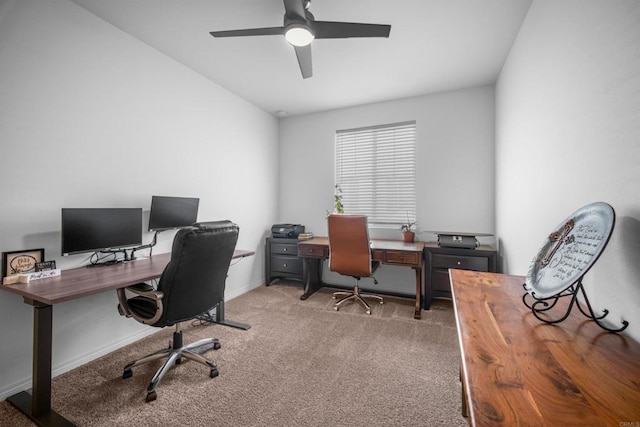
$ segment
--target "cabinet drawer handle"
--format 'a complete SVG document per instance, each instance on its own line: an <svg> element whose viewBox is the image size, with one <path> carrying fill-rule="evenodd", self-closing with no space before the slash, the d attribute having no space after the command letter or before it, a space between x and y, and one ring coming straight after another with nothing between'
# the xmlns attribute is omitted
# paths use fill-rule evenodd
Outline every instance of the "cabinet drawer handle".
<svg viewBox="0 0 640 427"><path fill-rule="evenodd" d="M285 267L287 267L287 264L285 263L282 265Z"/></svg>
<svg viewBox="0 0 640 427"><path fill-rule="evenodd" d="M289 249L285 248L283 250L284 252L288 252L286 251Z"/></svg>
<svg viewBox="0 0 640 427"><path fill-rule="evenodd" d="M459 261L456 263L459 265L461 265L461 262Z"/></svg>

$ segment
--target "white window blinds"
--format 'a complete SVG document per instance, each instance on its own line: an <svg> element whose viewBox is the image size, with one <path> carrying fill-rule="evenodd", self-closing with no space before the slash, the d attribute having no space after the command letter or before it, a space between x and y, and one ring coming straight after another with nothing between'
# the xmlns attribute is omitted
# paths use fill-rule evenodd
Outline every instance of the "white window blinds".
<svg viewBox="0 0 640 427"><path fill-rule="evenodd" d="M345 213L368 215L368 222L373 225L393 227L416 219L416 176L415 121L400 123L355 129L341 130L336 132L336 183L341 191Z"/></svg>

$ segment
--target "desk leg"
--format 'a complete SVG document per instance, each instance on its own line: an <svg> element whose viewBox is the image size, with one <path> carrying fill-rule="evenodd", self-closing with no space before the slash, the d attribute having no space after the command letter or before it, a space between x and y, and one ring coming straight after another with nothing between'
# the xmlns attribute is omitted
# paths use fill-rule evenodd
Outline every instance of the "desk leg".
<svg viewBox="0 0 640 427"><path fill-rule="evenodd" d="M417 267L411 267L414 269L416 277L416 295L414 315L414 319L421 319L421 294L423 279L423 275L424 269Z"/></svg>
<svg viewBox="0 0 640 427"><path fill-rule="evenodd" d="M223 325L245 330L252 328L249 324L247 324L225 319L225 312L224 307L225 303L223 299L216 307L215 319L208 312L199 318L202 320L210 323Z"/></svg>
<svg viewBox="0 0 640 427"><path fill-rule="evenodd" d="M303 260L303 275L305 283L304 287L304 291L299 300L305 300L322 287L322 259L318 258L309 258L305 257Z"/></svg>
<svg viewBox="0 0 640 427"><path fill-rule="evenodd" d="M224 325L240 329L247 330L251 328L250 325L230 320L225 319L224 307L225 303L223 299L219 304L216 309L216 314L215 323Z"/></svg>
<svg viewBox="0 0 640 427"><path fill-rule="evenodd" d="M32 395L25 391L16 394L5 399L39 426L76 426L51 409L52 358L52 306L44 304L25 298L25 303L34 306L33 329L33 352Z"/></svg>
<svg viewBox="0 0 640 427"><path fill-rule="evenodd" d="M462 387L461 390L461 413L464 418L468 418L468 406L467 402L466 383L462 370L462 365L460 368L460 379Z"/></svg>

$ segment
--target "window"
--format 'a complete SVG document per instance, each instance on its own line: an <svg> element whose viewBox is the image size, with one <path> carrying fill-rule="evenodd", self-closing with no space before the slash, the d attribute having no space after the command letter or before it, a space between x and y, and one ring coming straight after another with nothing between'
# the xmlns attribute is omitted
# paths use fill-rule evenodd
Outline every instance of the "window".
<svg viewBox="0 0 640 427"><path fill-rule="evenodd" d="M345 213L367 214L370 224L380 227L395 227L408 221L414 222L416 218L416 200L415 121L354 129L336 131L336 184L341 192Z"/></svg>

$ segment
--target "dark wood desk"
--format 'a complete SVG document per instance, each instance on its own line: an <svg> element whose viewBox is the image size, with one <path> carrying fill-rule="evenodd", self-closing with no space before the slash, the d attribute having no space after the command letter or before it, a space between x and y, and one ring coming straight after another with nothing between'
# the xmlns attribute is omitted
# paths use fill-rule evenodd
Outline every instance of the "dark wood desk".
<svg viewBox="0 0 640 427"><path fill-rule="evenodd" d="M384 264L410 267L415 270L416 284L416 290L414 318L421 319L421 298L424 281L425 264L423 254L424 242L407 243L402 241L384 240L373 239L371 244L372 252L372 259ZM323 286L322 277L322 260L329 258L329 242L327 237L316 237L312 239L298 242L298 257L303 258L303 274L305 282L304 292L300 299L306 299Z"/></svg>
<svg viewBox="0 0 640 427"><path fill-rule="evenodd" d="M52 359L52 323L53 305L63 302L111 290L115 290L137 283L159 278L170 258L170 254L161 254L131 262L90 268L84 267L62 271L60 276L37 280L26 284L0 285L1 289L21 295L26 304L33 306L34 311L33 332L33 354L32 395L25 391L16 394L5 399L40 426L73 426L75 425L51 409ZM236 250L232 258L241 258L253 255L254 251Z"/></svg>
<svg viewBox="0 0 640 427"><path fill-rule="evenodd" d="M625 335L606 332L576 310L564 321L555 325L546 324L536 319L522 301L524 277L451 269L450 274L462 357L463 401L473 426L551 426L636 426L640 421L640 344ZM558 312L563 312L566 302L562 301L557 303L563 305Z"/></svg>

